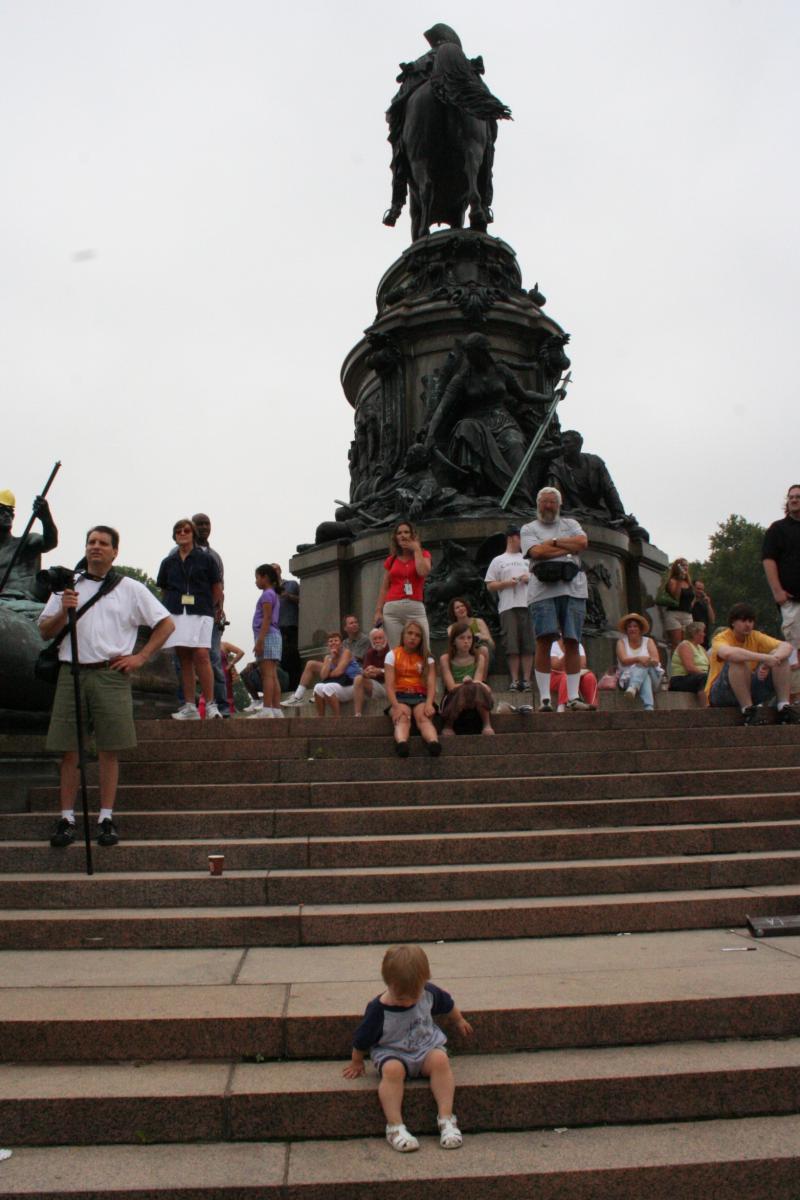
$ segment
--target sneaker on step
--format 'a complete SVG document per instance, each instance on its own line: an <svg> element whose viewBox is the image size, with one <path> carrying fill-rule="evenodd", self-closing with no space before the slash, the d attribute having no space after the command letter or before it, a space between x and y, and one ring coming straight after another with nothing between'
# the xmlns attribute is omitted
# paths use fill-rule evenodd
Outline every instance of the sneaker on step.
<svg viewBox="0 0 800 1200"><path fill-rule="evenodd" d="M242 711L247 714L260 710L263 706L263 702L259 700L252 700Z"/></svg>
<svg viewBox="0 0 800 1200"><path fill-rule="evenodd" d="M512 681L509 686L508 691L511 692L520 692L524 690L524 684L520 681Z"/></svg>
<svg viewBox="0 0 800 1200"><path fill-rule="evenodd" d="M110 818L106 818L98 824L98 832L97 841L98 845L109 847L117 844L119 840L119 836L113 822Z"/></svg>
<svg viewBox="0 0 800 1200"><path fill-rule="evenodd" d="M284 719L285 714L282 712L281 708L273 708L269 711L271 711L273 718L280 719Z"/></svg>
<svg viewBox="0 0 800 1200"><path fill-rule="evenodd" d="M286 700L281 701L281 707L291 708L292 707L301 707L305 702L304 698L300 698L293 696Z"/></svg>
<svg viewBox="0 0 800 1200"><path fill-rule="evenodd" d="M273 719L274 715L271 709L262 707L247 714L247 719Z"/></svg>
<svg viewBox="0 0 800 1200"><path fill-rule="evenodd" d="M743 725L748 726L758 726L766 723L766 719L763 707L760 705L752 704L743 710Z"/></svg>
<svg viewBox="0 0 800 1200"><path fill-rule="evenodd" d="M539 710L537 710L541 713L550 713L554 712L551 700L548 698L544 698L540 700Z"/></svg>
<svg viewBox="0 0 800 1200"><path fill-rule="evenodd" d="M197 706L190 702L186 702L178 711L171 714L172 719L179 720L200 720L200 715Z"/></svg>
<svg viewBox="0 0 800 1200"><path fill-rule="evenodd" d="M776 723L781 725L796 724L800 724L800 713L789 705L786 705L777 712Z"/></svg>
<svg viewBox="0 0 800 1200"><path fill-rule="evenodd" d="M566 710L571 712L582 711L588 711L590 707L587 703L577 697L576 699L568 700L566 704Z"/></svg>
<svg viewBox="0 0 800 1200"><path fill-rule="evenodd" d="M216 719L221 719L222 715L216 702L213 701L206 704L205 720Z"/></svg>
<svg viewBox="0 0 800 1200"><path fill-rule="evenodd" d="M55 848L65 847L71 844L75 839L76 833L75 824L71 822L66 818L62 817L57 822L50 840L50 845Z"/></svg>

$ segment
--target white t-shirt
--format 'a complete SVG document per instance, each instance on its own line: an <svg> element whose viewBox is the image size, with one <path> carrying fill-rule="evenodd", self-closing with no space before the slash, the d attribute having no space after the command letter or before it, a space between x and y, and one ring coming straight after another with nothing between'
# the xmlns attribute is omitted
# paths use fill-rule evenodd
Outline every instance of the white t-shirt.
<svg viewBox="0 0 800 1200"><path fill-rule="evenodd" d="M512 608L527 608L528 565L521 552L513 553L506 552L492 559L487 570L485 578L485 582L504 582L525 574L525 581L510 588L505 588L491 592L497 602L498 612L502 613Z"/></svg>
<svg viewBox="0 0 800 1200"><path fill-rule="evenodd" d="M170 614L143 584L124 576L113 590L95 603L76 623L79 661L87 663L103 661L132 653L140 626L153 627ZM79 577L75 586L79 599L79 608L99 590L102 582ZM39 624L61 612L61 594L52 594L38 619ZM65 662L72 661L70 639L68 634L59 644L59 660Z"/></svg>
<svg viewBox="0 0 800 1200"><path fill-rule="evenodd" d="M575 519L559 517L551 525L536 519L521 528L521 551L524 556L532 546L550 541L555 538L582 535L584 531ZM531 571L527 597L529 604L539 600L555 598L563 595L585 600L588 596L588 581L585 573L581 568L571 582L561 581L553 583L542 583ZM575 562L580 566L580 555L565 554L541 561L558 562L562 561Z"/></svg>
<svg viewBox="0 0 800 1200"><path fill-rule="evenodd" d="M564 651L556 639L552 644L550 650L550 658L560 658L564 657ZM583 644L579 642L578 649L579 656L585 656L585 650Z"/></svg>
<svg viewBox="0 0 800 1200"><path fill-rule="evenodd" d="M384 666L388 665L393 666L395 665L395 659L394 650L388 651L384 662ZM428 665L435 664L435 660L432 656L428 656L427 661Z"/></svg>

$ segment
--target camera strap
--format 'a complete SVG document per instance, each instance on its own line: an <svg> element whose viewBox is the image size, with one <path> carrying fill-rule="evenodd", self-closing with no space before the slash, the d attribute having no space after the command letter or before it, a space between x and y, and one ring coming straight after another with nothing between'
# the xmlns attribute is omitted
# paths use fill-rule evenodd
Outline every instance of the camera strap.
<svg viewBox="0 0 800 1200"><path fill-rule="evenodd" d="M81 616L104 596L109 594L122 580L124 576L113 571L108 572L101 586L96 593L79 608L75 611L75 621L79 620ZM48 649L57 648L70 631L68 625L54 637Z"/></svg>

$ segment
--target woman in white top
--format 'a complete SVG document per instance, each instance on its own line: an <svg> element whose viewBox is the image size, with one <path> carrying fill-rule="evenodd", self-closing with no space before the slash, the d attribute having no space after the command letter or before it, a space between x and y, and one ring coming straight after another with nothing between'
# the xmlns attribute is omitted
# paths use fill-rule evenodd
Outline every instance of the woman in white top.
<svg viewBox="0 0 800 1200"><path fill-rule="evenodd" d="M655 642L647 636L651 627L647 618L637 613L631 612L622 617L617 626L622 635L617 642L616 654L620 667L619 685L628 699L635 700L639 695L646 711L654 711L654 687L658 688L663 671Z"/></svg>

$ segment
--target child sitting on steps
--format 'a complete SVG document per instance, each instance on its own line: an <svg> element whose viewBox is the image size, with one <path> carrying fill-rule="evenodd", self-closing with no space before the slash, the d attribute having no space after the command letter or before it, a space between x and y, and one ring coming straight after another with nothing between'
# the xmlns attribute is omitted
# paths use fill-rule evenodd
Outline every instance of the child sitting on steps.
<svg viewBox="0 0 800 1200"><path fill-rule="evenodd" d="M473 1030L448 993L431 983L429 960L420 946L398 945L387 950L380 969L387 989L368 1004L364 1017L354 1035L351 1061L342 1073L347 1078L357 1078L365 1073L364 1056L368 1052L381 1077L378 1094L386 1119L386 1138L392 1148L400 1152L416 1151L420 1143L407 1129L401 1117L405 1078L430 1078L431 1089L437 1102L441 1147L448 1149L461 1147L463 1139L452 1109L455 1085L448 1057L444 1049L447 1037L433 1020L434 1016L446 1016L462 1036L469 1036Z"/></svg>

